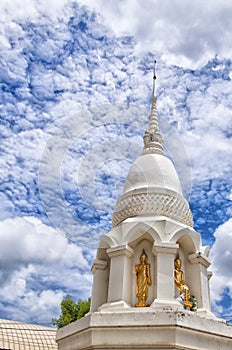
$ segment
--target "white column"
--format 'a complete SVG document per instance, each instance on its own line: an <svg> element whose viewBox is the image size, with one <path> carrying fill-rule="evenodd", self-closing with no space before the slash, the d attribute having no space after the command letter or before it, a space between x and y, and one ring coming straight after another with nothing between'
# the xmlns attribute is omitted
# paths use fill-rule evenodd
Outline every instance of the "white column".
<svg viewBox="0 0 232 350"><path fill-rule="evenodd" d="M211 305L210 302L211 298L210 293L210 280L213 274L212 271L207 271L208 286L208 290L209 300L209 305Z"/></svg>
<svg viewBox="0 0 232 350"><path fill-rule="evenodd" d="M107 261L103 260L100 260L96 259L93 264L91 270L93 274L92 296L91 299L91 307L90 311L93 312L97 311L98 307L105 303L106 303L107 299L108 289L108 284L109 270L107 267Z"/></svg>
<svg viewBox="0 0 232 350"><path fill-rule="evenodd" d="M163 242L162 243L156 242L153 246L152 252L156 257L156 281L154 285L156 298L155 303L162 301L166 301L166 302L175 300L175 293L174 270L174 261L175 255L179 246L178 244Z"/></svg>
<svg viewBox="0 0 232 350"><path fill-rule="evenodd" d="M127 304L131 304L132 292L132 265L131 256L133 255L134 251L130 246L126 245L122 245L114 248L107 249L107 253L111 260L110 263L109 292L108 290L108 303L120 302L124 302Z"/></svg>
<svg viewBox="0 0 232 350"><path fill-rule="evenodd" d="M192 269L191 280L192 280L191 287L191 294L192 294L196 297L199 310L200 309L204 309L210 311L210 300L209 296L208 277L207 269L210 265L210 262L206 256L199 252L200 253L195 253L188 256L189 261L193 264L194 264Z"/></svg>

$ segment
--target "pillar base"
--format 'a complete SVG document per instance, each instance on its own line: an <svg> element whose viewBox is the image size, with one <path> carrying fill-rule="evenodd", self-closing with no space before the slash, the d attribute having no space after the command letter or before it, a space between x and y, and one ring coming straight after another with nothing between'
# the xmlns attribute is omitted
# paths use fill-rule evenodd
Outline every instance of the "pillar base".
<svg viewBox="0 0 232 350"><path fill-rule="evenodd" d="M151 305L152 308L161 309L165 309L174 311L179 310L183 310L183 306L179 301L175 300L169 300L155 299Z"/></svg>
<svg viewBox="0 0 232 350"><path fill-rule="evenodd" d="M125 309L130 308L132 307L125 302L126 301L121 300L116 302L106 303L99 307L98 310L100 312L108 312L119 311Z"/></svg>

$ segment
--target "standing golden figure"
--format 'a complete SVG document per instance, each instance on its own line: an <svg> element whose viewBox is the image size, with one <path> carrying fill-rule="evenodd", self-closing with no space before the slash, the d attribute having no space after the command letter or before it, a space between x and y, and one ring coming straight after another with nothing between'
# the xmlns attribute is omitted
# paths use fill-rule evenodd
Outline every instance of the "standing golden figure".
<svg viewBox="0 0 232 350"><path fill-rule="evenodd" d="M140 264L136 264L135 266L136 278L136 297L137 297L139 301L135 306L138 307L145 307L149 306L146 302L146 301L148 297L148 285L152 284L151 280L150 271L150 265L151 264L147 263L147 258L148 258L143 248L143 251L140 257Z"/></svg>
<svg viewBox="0 0 232 350"><path fill-rule="evenodd" d="M184 274L182 270L181 269L181 261L179 257L178 256L175 260L174 264L175 268L174 273L174 278L176 286L179 288L180 294L180 296L183 292L184 296L184 306L187 307L191 308L192 306L192 302L190 301L190 297L191 297L189 288L186 284L184 278Z"/></svg>

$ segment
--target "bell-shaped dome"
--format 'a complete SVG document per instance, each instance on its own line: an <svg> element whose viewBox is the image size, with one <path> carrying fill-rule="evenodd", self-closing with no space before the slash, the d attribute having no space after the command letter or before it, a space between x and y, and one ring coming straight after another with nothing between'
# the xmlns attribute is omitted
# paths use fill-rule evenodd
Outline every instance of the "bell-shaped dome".
<svg viewBox="0 0 232 350"><path fill-rule="evenodd" d="M127 218L141 215L152 216L165 216L176 220L189 226L193 226L192 215L188 203L183 196L179 178L172 162L164 155L161 135L159 130L157 108L156 110L155 82L153 88L152 106L149 118L149 125L144 136L144 147L143 154L135 160L129 172L125 185L123 194L118 200L113 214L112 225L115 227ZM154 73L154 83L156 78Z"/></svg>
<svg viewBox="0 0 232 350"><path fill-rule="evenodd" d="M136 159L131 168L128 175L125 185L123 194L136 190L153 189L164 189L168 191L172 191L178 194L182 195L182 191L179 179L176 171L172 162L166 157L162 155L158 154L145 154Z"/></svg>

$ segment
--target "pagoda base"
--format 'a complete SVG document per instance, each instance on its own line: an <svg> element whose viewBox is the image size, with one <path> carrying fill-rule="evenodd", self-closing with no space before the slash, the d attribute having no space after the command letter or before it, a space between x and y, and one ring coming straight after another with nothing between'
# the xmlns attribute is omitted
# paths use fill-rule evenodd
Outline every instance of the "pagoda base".
<svg viewBox="0 0 232 350"><path fill-rule="evenodd" d="M70 324L58 330L57 336L58 350L110 350L115 349L126 350L145 349L172 350L176 349L187 350L201 350L205 349L216 350L232 350L232 325L227 325L224 320L203 316L196 313L185 310L179 310L161 307L160 309L151 307L149 308L132 308L121 311L109 312L100 312L90 313L81 319Z"/></svg>

